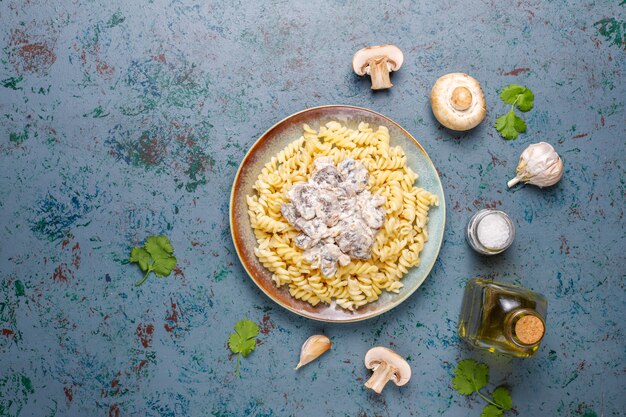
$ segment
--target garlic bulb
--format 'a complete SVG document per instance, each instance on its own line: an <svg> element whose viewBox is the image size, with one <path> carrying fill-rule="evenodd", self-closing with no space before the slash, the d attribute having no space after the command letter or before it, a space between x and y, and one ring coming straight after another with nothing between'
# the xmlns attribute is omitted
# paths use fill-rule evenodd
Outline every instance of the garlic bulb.
<svg viewBox="0 0 626 417"><path fill-rule="evenodd" d="M551 186L557 183L561 178L563 174L563 163L558 154L552 146L544 141L528 146L521 155L515 177L506 184L511 188L519 182L529 183L541 187Z"/></svg>
<svg viewBox="0 0 626 417"><path fill-rule="evenodd" d="M331 342L329 338L323 335L313 335L305 341L301 349L300 361L295 369L296 370L312 361L318 357L331 348Z"/></svg>

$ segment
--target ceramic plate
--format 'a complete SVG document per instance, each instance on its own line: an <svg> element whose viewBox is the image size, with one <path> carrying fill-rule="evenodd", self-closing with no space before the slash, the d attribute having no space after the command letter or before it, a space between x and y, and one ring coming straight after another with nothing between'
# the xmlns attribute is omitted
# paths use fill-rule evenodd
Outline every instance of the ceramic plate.
<svg viewBox="0 0 626 417"><path fill-rule="evenodd" d="M234 180L230 203L230 226L235 247L244 267L252 279L265 294L283 307L302 316L317 320L331 322L351 322L374 317L395 307L407 299L424 281L429 274L438 255L444 233L445 221L445 200L439 176L432 162L420 144L405 130L387 117L367 109L349 106L334 105L308 109L292 115L276 124L260 137L244 158ZM307 124L316 130L331 120L335 120L354 129L362 121L374 126L384 125L389 129L392 146L401 145L407 155L407 163L419 176L416 185L426 189L439 197L440 205L430 210L428 227L429 239L420 255L421 261L420 265L411 269L402 279L404 286L398 294L383 292L377 301L366 305L353 312L345 310L337 306L320 303L314 307L307 303L296 299L289 294L287 287L277 288L271 278L271 273L263 267L254 254L256 243L247 212L246 195L251 195L255 192L252 187L263 167L270 159L289 143L301 137L303 124Z"/></svg>

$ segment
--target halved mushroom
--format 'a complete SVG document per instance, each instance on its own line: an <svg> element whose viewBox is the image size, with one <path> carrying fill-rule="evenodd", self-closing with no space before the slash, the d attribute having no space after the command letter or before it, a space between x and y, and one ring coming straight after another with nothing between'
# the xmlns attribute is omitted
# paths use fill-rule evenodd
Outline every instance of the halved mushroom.
<svg viewBox="0 0 626 417"><path fill-rule="evenodd" d="M372 376L364 385L380 394L388 381L391 380L398 386L404 385L410 380L411 374L411 369L407 361L395 352L385 347L374 347L368 351L365 357L365 366L374 371Z"/></svg>
<svg viewBox="0 0 626 417"><path fill-rule="evenodd" d="M480 124L486 115L486 103L484 95L479 82L469 75L462 73L450 73L439 78L434 85L431 92L431 105L433 113L439 122L444 126L452 130L463 131L471 129Z"/></svg>
<svg viewBox="0 0 626 417"><path fill-rule="evenodd" d="M396 71L402 66L403 60L403 53L399 48L393 45L378 45L364 48L356 52L353 58L353 68L355 73L360 76L367 74L371 76L372 90L386 89L390 88L394 85L390 81L389 72Z"/></svg>

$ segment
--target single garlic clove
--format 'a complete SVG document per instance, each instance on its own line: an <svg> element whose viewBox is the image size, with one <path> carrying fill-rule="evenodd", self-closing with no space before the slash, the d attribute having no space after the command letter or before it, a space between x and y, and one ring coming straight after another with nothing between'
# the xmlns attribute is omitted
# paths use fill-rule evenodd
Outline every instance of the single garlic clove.
<svg viewBox="0 0 626 417"><path fill-rule="evenodd" d="M331 342L329 338L323 335L313 335L306 340L301 349L300 360L296 368L296 370L314 360L332 347Z"/></svg>

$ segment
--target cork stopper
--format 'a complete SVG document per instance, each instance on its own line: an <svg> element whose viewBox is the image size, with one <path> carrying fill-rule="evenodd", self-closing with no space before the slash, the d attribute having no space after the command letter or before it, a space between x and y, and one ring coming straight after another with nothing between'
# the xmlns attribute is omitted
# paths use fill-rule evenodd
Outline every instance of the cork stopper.
<svg viewBox="0 0 626 417"><path fill-rule="evenodd" d="M515 337L522 343L528 345L533 345L538 343L543 338L545 331L545 326L543 322L539 317L532 315L526 315L518 320L515 325Z"/></svg>

